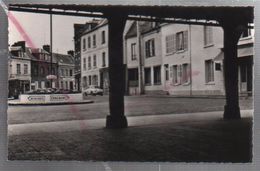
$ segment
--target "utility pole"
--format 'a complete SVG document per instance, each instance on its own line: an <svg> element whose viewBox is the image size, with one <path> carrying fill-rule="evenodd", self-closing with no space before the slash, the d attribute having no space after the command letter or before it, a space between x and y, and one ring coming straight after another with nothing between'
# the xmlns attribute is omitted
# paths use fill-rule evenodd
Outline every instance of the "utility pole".
<svg viewBox="0 0 260 171"><path fill-rule="evenodd" d="M142 53L141 38L141 32L140 28L139 21L136 21L137 33L137 41L138 47L139 61L139 65L138 69L139 73L139 90L140 94L144 94L144 89L143 74L143 69L144 71L143 64L144 66L143 62L144 64Z"/></svg>
<svg viewBox="0 0 260 171"><path fill-rule="evenodd" d="M52 64L53 60L52 47L53 47L52 44L52 14L50 14L50 69L51 67L50 71L51 69L50 73L52 74L49 75L53 75L53 73L52 70L53 72L53 68ZM53 81L51 77L50 82L51 80L50 88L52 88L52 83Z"/></svg>

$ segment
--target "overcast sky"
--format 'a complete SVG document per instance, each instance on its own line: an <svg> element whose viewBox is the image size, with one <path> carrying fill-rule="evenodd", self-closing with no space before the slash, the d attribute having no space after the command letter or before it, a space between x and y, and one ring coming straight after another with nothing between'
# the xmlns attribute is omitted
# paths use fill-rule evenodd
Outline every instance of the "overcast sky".
<svg viewBox="0 0 260 171"><path fill-rule="evenodd" d="M50 44L50 15L44 14L39 14L19 12L12 12L13 15L17 20L28 35L28 36L32 41L36 47L41 47L45 44ZM74 41L73 43L74 30L73 23L79 23L83 24L90 20L91 18L84 17L62 16L53 15L53 51L60 53L67 53L68 50L74 50ZM15 42L23 40L23 37L20 32L17 28L17 24L13 24L9 19L9 44L11 45Z"/></svg>

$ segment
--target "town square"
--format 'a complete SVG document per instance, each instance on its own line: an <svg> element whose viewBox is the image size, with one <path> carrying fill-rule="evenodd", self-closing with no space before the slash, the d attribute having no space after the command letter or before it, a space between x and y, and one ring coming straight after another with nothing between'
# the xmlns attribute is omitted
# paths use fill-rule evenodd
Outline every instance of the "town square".
<svg viewBox="0 0 260 171"><path fill-rule="evenodd" d="M8 160L106 161L163 162L220 162L247 163L252 162L252 151L253 103L254 33L253 8L249 6L245 7L201 7L157 6L119 6L56 4L10 4L8 8L13 14L8 17L11 24L8 61ZM43 23L42 27L38 27L29 20L36 22L41 19ZM27 19L25 24L17 19L23 15Z"/></svg>

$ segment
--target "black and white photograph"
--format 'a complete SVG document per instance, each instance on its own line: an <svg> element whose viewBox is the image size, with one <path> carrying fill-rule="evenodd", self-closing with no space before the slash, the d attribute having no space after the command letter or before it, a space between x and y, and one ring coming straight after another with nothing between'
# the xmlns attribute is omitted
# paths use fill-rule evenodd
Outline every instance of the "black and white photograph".
<svg viewBox="0 0 260 171"><path fill-rule="evenodd" d="M5 7L8 17L8 77L7 144L9 161L62 161L131 162L238 163L252 163L253 158L254 66L254 45L255 39L254 6L169 6L165 5L155 6L119 5L67 4L12 3Z"/></svg>

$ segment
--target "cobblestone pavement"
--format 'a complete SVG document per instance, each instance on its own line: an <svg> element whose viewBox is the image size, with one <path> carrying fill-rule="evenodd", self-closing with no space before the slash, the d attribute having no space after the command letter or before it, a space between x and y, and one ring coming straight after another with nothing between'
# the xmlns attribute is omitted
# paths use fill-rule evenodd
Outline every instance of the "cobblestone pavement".
<svg viewBox="0 0 260 171"><path fill-rule="evenodd" d="M45 130L39 133L37 129L32 129L28 132L24 131L19 133L19 130L23 127L29 127L34 124L20 124L20 128L13 128L12 133L9 137L9 160L76 160L113 161L162 161L185 162L250 162L252 155L252 146L251 142L252 132L252 110L250 111L242 111L242 120L222 120L223 112L209 112L188 114L176 115L167 115L145 116L129 117L130 126L126 129L115 130L105 129L100 124L105 119L99 119L95 120L95 125L99 125L99 128L89 129L89 125L81 126L80 129L68 129L73 127L75 121L67 121L71 123L64 127L56 124L61 122L48 122ZM59 126L60 129L55 128L54 125ZM10 125L10 129L15 126L17 125ZM91 119L86 122L92 123Z"/></svg>
<svg viewBox="0 0 260 171"><path fill-rule="evenodd" d="M108 105L108 96L100 96L92 97L88 96L87 98L91 100L95 100L93 104L70 105L48 106L9 106L8 113L8 124L34 123L47 122L58 121L81 120L90 119L105 118L109 114ZM225 103L225 99L203 98L178 98L167 96L159 96L155 97L149 96L125 96L125 112L127 116L157 115L162 114L177 114L197 112L218 111L222 110ZM251 98L247 99L240 99L240 105L241 109L252 109L252 99Z"/></svg>

